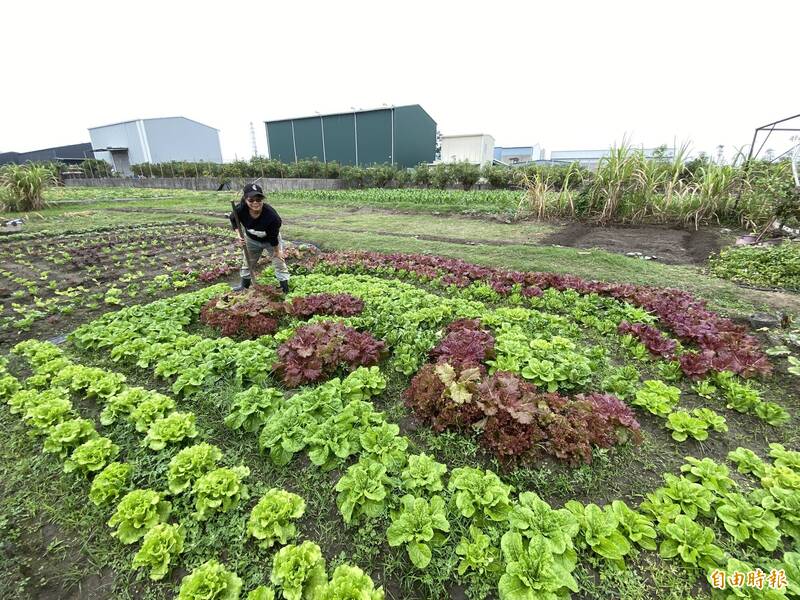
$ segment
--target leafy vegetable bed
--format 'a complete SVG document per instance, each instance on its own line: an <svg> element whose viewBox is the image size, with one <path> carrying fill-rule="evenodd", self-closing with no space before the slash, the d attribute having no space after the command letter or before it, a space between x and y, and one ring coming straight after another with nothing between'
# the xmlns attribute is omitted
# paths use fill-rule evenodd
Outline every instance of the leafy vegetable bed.
<svg viewBox="0 0 800 600"><path fill-rule="evenodd" d="M31 340L17 346L6 375L0 375L0 396L76 483L97 507L99 535L115 535L136 571L129 576L156 596L187 598L445 598L454 596L516 598L622 597L617 585L640 589L643 597L707 597L719 573L758 569L788 577L782 585L714 591L716 597L796 598L800 581L800 453L790 447L797 396L775 397L768 380L772 366L753 335L716 314L685 292L592 282L550 274L498 271L440 257L352 253L315 256L298 265L287 300L258 285L246 296L232 296L219 285L103 315L71 333L67 351ZM637 454L661 464L658 480L615 496L585 496L578 487L554 489L560 477L599 477L604 488L635 476ZM665 582L658 572L678 573L680 581Z"/></svg>
<svg viewBox="0 0 800 600"><path fill-rule="evenodd" d="M723 250L718 256L712 256L709 260L709 267L712 274L726 279L757 286L766 286L796 290L800 290L800 243L787 242L767 247L734 247Z"/></svg>

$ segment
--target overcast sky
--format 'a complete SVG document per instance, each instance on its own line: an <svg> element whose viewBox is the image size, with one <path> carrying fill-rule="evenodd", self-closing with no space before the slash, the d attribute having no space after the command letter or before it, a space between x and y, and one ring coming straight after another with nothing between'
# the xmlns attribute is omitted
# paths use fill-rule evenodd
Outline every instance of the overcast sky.
<svg viewBox="0 0 800 600"><path fill-rule="evenodd" d="M800 1L676 0L658 3L642 1L498 2L398 1L252 3L230 0L211 2L29 2L5 3L0 48L3 60L0 102L0 151L25 151L51 146L89 141L87 127L139 118L182 115L219 128L224 160L251 156L250 121L254 123L259 152L266 153L264 120L269 119L401 104L419 104L435 119L442 134L489 133L499 146L541 144L548 151L607 147L625 136L646 147L692 140L694 149L716 154L716 146L724 143L727 152L750 143L754 127L800 112L800 78L798 72ZM779 152L789 146L788 135L767 145Z"/></svg>

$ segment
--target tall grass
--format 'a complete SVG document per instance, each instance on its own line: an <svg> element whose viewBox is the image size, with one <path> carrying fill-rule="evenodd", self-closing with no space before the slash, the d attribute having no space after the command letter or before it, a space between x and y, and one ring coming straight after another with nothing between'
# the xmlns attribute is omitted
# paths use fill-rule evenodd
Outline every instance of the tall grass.
<svg viewBox="0 0 800 600"><path fill-rule="evenodd" d="M581 185L552 186L546 174L521 178L527 192L521 206L533 218L578 218L603 224L616 223L642 224L646 223L700 226L712 224L729 224L751 229L766 228L775 220L800 219L800 207L792 199L795 195L789 162L774 164L753 161L746 163L739 158L731 165L716 164L707 160L687 161L688 145L678 149L673 157L650 158L624 141L618 146L612 147L608 156L601 159L595 172L589 175L582 175Z"/></svg>
<svg viewBox="0 0 800 600"><path fill-rule="evenodd" d="M0 200L3 210L9 212L38 210L44 208L45 204L42 191L47 187L58 182L52 168L41 164L29 163L24 165L9 164L0 168L0 189L2 193Z"/></svg>

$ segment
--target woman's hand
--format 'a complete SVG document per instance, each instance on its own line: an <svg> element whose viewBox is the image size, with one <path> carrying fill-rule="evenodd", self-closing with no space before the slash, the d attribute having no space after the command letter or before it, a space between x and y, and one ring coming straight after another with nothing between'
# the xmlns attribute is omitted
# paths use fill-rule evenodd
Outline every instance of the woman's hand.
<svg viewBox="0 0 800 600"><path fill-rule="evenodd" d="M236 240L235 238L235 243L241 247L244 247L245 245L245 241L241 236L237 236Z"/></svg>

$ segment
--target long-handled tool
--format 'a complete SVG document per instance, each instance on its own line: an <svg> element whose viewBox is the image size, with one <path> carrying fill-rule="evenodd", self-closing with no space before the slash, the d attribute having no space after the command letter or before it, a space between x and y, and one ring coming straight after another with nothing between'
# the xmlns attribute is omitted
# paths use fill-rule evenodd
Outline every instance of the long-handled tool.
<svg viewBox="0 0 800 600"><path fill-rule="evenodd" d="M236 224L239 235L244 242L243 250L244 250L245 257L250 273L250 277L251 281L255 281L256 272L255 271L255 264L248 248L246 234L242 225L239 219L235 204L233 200L231 200L232 213Z"/></svg>

